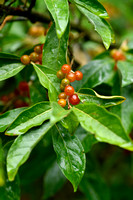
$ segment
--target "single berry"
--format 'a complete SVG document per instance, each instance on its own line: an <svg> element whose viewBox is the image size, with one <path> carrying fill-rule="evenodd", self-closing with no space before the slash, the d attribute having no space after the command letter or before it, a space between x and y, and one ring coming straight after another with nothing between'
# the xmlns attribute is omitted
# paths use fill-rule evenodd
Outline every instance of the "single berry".
<svg viewBox="0 0 133 200"><path fill-rule="evenodd" d="M21 57L21 61L24 65L28 65L30 62L30 57L28 55L24 55Z"/></svg>
<svg viewBox="0 0 133 200"><path fill-rule="evenodd" d="M69 72L66 77L70 82L74 82L76 80L76 76L74 72Z"/></svg>
<svg viewBox="0 0 133 200"><path fill-rule="evenodd" d="M61 84L60 87L61 91L64 91L65 88L66 87Z"/></svg>
<svg viewBox="0 0 133 200"><path fill-rule="evenodd" d="M65 75L60 69L57 73L57 77L60 79L62 79L66 76Z"/></svg>
<svg viewBox="0 0 133 200"><path fill-rule="evenodd" d="M25 92L29 91L29 86L27 82L25 81L23 81L19 83L19 90Z"/></svg>
<svg viewBox="0 0 133 200"><path fill-rule="evenodd" d="M41 65L41 62L37 61L34 63L37 64Z"/></svg>
<svg viewBox="0 0 133 200"><path fill-rule="evenodd" d="M66 86L70 84L70 81L66 78L64 78L63 80L62 78L61 85Z"/></svg>
<svg viewBox="0 0 133 200"><path fill-rule="evenodd" d="M83 76L82 72L78 71L75 72L76 78L77 82L78 81L82 80Z"/></svg>
<svg viewBox="0 0 133 200"><path fill-rule="evenodd" d="M73 95L69 97L69 101L72 105L76 105L80 103L80 100L77 94L73 94Z"/></svg>
<svg viewBox="0 0 133 200"><path fill-rule="evenodd" d="M120 60L124 61L125 59L126 61L126 58L124 54L119 50L115 49L113 49L110 54L111 54L112 58L117 61Z"/></svg>
<svg viewBox="0 0 133 200"><path fill-rule="evenodd" d="M65 107L66 105L66 100L64 99L60 99L59 98L58 103L61 107Z"/></svg>
<svg viewBox="0 0 133 200"><path fill-rule="evenodd" d="M61 92L58 96L59 99L66 99L67 97L68 96L64 93L66 92Z"/></svg>
<svg viewBox="0 0 133 200"><path fill-rule="evenodd" d="M39 46L37 46L34 48L34 52L38 53L36 54L41 54L42 52L41 46L37 45Z"/></svg>
<svg viewBox="0 0 133 200"><path fill-rule="evenodd" d="M44 35L45 31L45 28L40 26L32 26L29 30L29 34L32 36L37 37L43 35Z"/></svg>
<svg viewBox="0 0 133 200"><path fill-rule="evenodd" d="M32 52L29 57L30 57L31 61L35 62L39 60L39 54L35 53L37 52Z"/></svg>
<svg viewBox="0 0 133 200"><path fill-rule="evenodd" d="M61 67L61 71L66 74L67 73L69 73L71 69L71 66L67 64L65 64Z"/></svg>
<svg viewBox="0 0 133 200"><path fill-rule="evenodd" d="M7 103L9 101L9 97L7 95L3 95L1 98L1 100L3 103Z"/></svg>
<svg viewBox="0 0 133 200"><path fill-rule="evenodd" d="M72 86L68 85L69 86L66 86L64 91L67 96L70 96L74 94L74 88Z"/></svg>

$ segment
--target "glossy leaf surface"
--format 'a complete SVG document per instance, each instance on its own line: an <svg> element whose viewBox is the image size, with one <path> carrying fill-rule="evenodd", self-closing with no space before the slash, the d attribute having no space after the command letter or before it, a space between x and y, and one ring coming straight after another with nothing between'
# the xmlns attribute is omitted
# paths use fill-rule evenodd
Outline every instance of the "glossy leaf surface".
<svg viewBox="0 0 133 200"><path fill-rule="evenodd" d="M47 67L56 71L56 72L61 69L61 66L66 63L66 57L67 45L69 34L69 25L68 25L64 34L62 37L63 38L58 39L56 32L55 25L53 24L47 34L46 40L43 51L43 56L42 61L43 65L47 66Z"/></svg>
<svg viewBox="0 0 133 200"><path fill-rule="evenodd" d="M42 102L37 104L36 104L33 106L22 112L11 125L8 129L6 133L8 135L18 135L23 134L28 131L32 127L41 125L44 121L50 118L51 110L51 106L50 108L49 102Z"/></svg>
<svg viewBox="0 0 133 200"><path fill-rule="evenodd" d="M109 78L114 66L114 61L112 59L108 59L102 60L102 59L100 60L96 60L90 61L87 65L83 66L80 70L83 74L83 79L80 81L76 81L72 84L77 92L80 88L92 88L98 85L99 85L105 81Z"/></svg>
<svg viewBox="0 0 133 200"><path fill-rule="evenodd" d="M103 41L104 45L106 48L107 49L108 49L111 43L112 42L114 41L113 34L111 27L108 22L104 19L103 19L87 10L88 9L82 8L84 7L77 6L80 11L84 14L93 25L95 29L101 37Z"/></svg>
<svg viewBox="0 0 133 200"><path fill-rule="evenodd" d="M96 92L94 90L87 88L89 89L82 89L78 91L78 95L80 100L82 101L80 102L91 103L95 103L102 106L107 107L114 106L120 104L125 101L125 97L119 96L106 96L100 95Z"/></svg>
<svg viewBox="0 0 133 200"><path fill-rule="evenodd" d="M87 104L78 105L75 107L73 107L73 110L79 120L82 127L89 132L93 133L98 141L105 142L112 144L117 145L123 148L133 151L133 143L127 135L122 125L120 120L117 116L110 113L108 111L101 107L91 103L85 103Z"/></svg>
<svg viewBox="0 0 133 200"><path fill-rule="evenodd" d="M122 74L122 86L126 86L132 83L133 83L133 63L131 62L123 61L119 61L117 65L120 70Z"/></svg>
<svg viewBox="0 0 133 200"><path fill-rule="evenodd" d="M60 81L57 77L56 75L56 71L52 69L50 69L44 66L38 65L34 65L36 64L32 63L34 67L39 78L39 80L43 87L47 88L48 90L49 99L52 101L57 101L58 94L60 93Z"/></svg>
<svg viewBox="0 0 133 200"><path fill-rule="evenodd" d="M90 1L86 0L70 0L70 2L72 2L82 7L87 9L89 11L100 17L104 18L108 18L109 17L105 9L99 1L95 0L88 0Z"/></svg>
<svg viewBox="0 0 133 200"><path fill-rule="evenodd" d="M35 146L42 138L52 126L53 125L49 122L45 123L38 128L34 128L30 130L25 134L17 137L9 150L7 157L7 167L8 177L10 181L13 181L18 170L20 166L24 163L25 163L29 156L32 150Z"/></svg>
<svg viewBox="0 0 133 200"><path fill-rule="evenodd" d="M68 1L66 0L44 0L46 4L48 9L53 17L56 24L56 29L58 37L61 38L67 26L69 17L69 12Z"/></svg>
<svg viewBox="0 0 133 200"><path fill-rule="evenodd" d="M57 155L57 162L59 166L63 173L66 177L72 184L74 188L74 191L76 191L79 183L84 173L85 167L85 154L82 152L84 151L82 146L79 140L76 136L70 136L70 135L66 129L60 125L56 125L53 130L53 141L54 149Z"/></svg>
<svg viewBox="0 0 133 200"><path fill-rule="evenodd" d="M75 133L76 135L80 140L83 146L85 153L89 152L91 150L92 146L98 142L95 137L95 135L88 132L80 126L79 126L76 131Z"/></svg>
<svg viewBox="0 0 133 200"><path fill-rule="evenodd" d="M16 109L8 111L5 113L1 115L0 116L0 132L4 132L8 127L17 117L20 113L26 109L28 108L19 108L17 109Z"/></svg>
<svg viewBox="0 0 133 200"><path fill-rule="evenodd" d="M15 75L21 71L25 66L26 65L24 65L20 62L20 58L16 56L11 54L1 53L0 54L0 81L2 81L11 77Z"/></svg>

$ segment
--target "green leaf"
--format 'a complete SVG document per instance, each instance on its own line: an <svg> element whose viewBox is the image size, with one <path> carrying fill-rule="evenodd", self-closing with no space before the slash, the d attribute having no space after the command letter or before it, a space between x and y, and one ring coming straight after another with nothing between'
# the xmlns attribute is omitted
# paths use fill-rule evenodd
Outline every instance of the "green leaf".
<svg viewBox="0 0 133 200"><path fill-rule="evenodd" d="M7 168L8 176L10 181L14 180L14 178L19 168L22 164L26 162L26 161L29 157L30 154L32 150L36 145L50 129L59 119L58 117L56 122L56 120L53 121L55 122L45 122L44 124L39 127L33 128L27 132L27 133L23 135L19 135L14 142L9 150L7 157ZM64 110L60 115L60 120L66 116L66 112L64 112L65 110L62 108L60 108Z"/></svg>
<svg viewBox="0 0 133 200"><path fill-rule="evenodd" d="M46 101L48 100L47 93L46 89L42 86L41 87L39 80L38 82L34 82L34 84L30 85L30 99L32 104L35 104L39 102Z"/></svg>
<svg viewBox="0 0 133 200"><path fill-rule="evenodd" d="M32 63L37 74L39 78L39 80L43 87L47 88L48 89L48 93L50 101L57 101L58 94L60 93L60 81L57 77L56 75L56 71L52 69L50 69L44 66L33 64L35 63Z"/></svg>
<svg viewBox="0 0 133 200"><path fill-rule="evenodd" d="M118 115L120 118L125 130L128 135L131 133L133 126L133 90L131 85L127 86L123 88L122 89L121 94L125 96L126 97L126 101L122 104L112 108L111 111L112 112ZM118 84L118 79L117 82Z"/></svg>
<svg viewBox="0 0 133 200"><path fill-rule="evenodd" d="M2 81L11 77L15 75L21 71L25 66L26 65L24 65L20 62L20 58L16 56L11 54L1 53L0 54L0 81Z"/></svg>
<svg viewBox="0 0 133 200"><path fill-rule="evenodd" d="M4 169L4 152L2 146L2 141L0 138L0 187L2 187L5 183Z"/></svg>
<svg viewBox="0 0 133 200"><path fill-rule="evenodd" d="M79 99L80 99L82 103L95 103L102 106L107 107L114 106L120 104L126 100L125 97L119 96L107 96L99 95L98 93L91 89L87 88L88 89L80 89L78 92Z"/></svg>
<svg viewBox="0 0 133 200"><path fill-rule="evenodd" d="M66 180L66 179L62 173L56 162L55 161L51 167L50 167L45 176L44 181L44 198L42 199L47 199L55 195L63 186Z"/></svg>
<svg viewBox="0 0 133 200"><path fill-rule="evenodd" d="M57 102L53 102L51 103L52 111L50 117L50 119L51 123L55 123L61 120L65 117L67 117L67 115L71 112L71 108L70 110L66 110L60 106Z"/></svg>
<svg viewBox="0 0 133 200"><path fill-rule="evenodd" d="M80 126L79 126L75 133L76 135L80 140L84 149L85 153L89 152L91 150L92 146L98 142L95 137L95 135L88 132Z"/></svg>
<svg viewBox="0 0 133 200"><path fill-rule="evenodd" d="M61 120L62 127L63 125L67 130L68 128L68 130L70 134L74 134L75 131L79 124L79 121L78 121L76 116L72 111L68 116Z"/></svg>
<svg viewBox="0 0 133 200"><path fill-rule="evenodd" d="M36 145L43 137L53 125L49 122L46 122L38 128L34 128L27 132L26 134L18 136L15 140L8 152L7 159L7 167L8 177L10 181L13 181L18 170L21 165L26 162L26 161L29 157L30 154L32 150Z"/></svg>
<svg viewBox="0 0 133 200"><path fill-rule="evenodd" d="M67 26L69 18L69 10L68 1L66 0L44 0L46 4L48 9L53 17L56 24L56 29L58 37L59 38L61 38Z"/></svg>
<svg viewBox="0 0 133 200"><path fill-rule="evenodd" d="M90 61L87 65L83 66L80 70L83 74L83 79L80 81L76 81L72 84L77 92L80 88L92 88L98 85L99 85L105 81L109 78L112 71L114 67L114 61L111 59L104 59L99 60L96 60Z"/></svg>
<svg viewBox="0 0 133 200"><path fill-rule="evenodd" d="M70 0L70 2L74 3L80 6L81 7L82 7L93 13L98 16L103 18L107 18L109 17L105 9L99 1L95 0L88 0L90 1L86 0Z"/></svg>
<svg viewBox="0 0 133 200"><path fill-rule="evenodd" d="M79 120L82 127L89 132L93 133L98 141L105 142L122 147L123 148L133 151L133 144L129 137L127 135L123 127L119 118L115 115L109 112L103 108L95 104L91 103L84 103L86 104L82 104L75 106L77 107L73 107L73 110Z"/></svg>
<svg viewBox="0 0 133 200"><path fill-rule="evenodd" d="M0 200L20 200L20 183L18 177L13 181L15 182L10 182L7 178L5 185L2 187L0 187Z"/></svg>
<svg viewBox="0 0 133 200"><path fill-rule="evenodd" d="M133 83L133 63L132 62L124 61L119 61L117 65L120 70L122 74L122 86L125 86L130 84Z"/></svg>
<svg viewBox="0 0 133 200"><path fill-rule="evenodd" d="M23 134L29 130L30 128L41 125L44 121L50 118L51 110L51 106L50 108L49 102L42 102L34 105L26 110L22 112L21 113L15 120L11 125L6 132L6 135L19 135Z"/></svg>
<svg viewBox="0 0 133 200"><path fill-rule="evenodd" d="M17 117L20 113L26 109L28 108L19 108L12 110L8 111L5 113L1 115L0 116L0 132L4 132L9 126Z"/></svg>
<svg viewBox="0 0 133 200"><path fill-rule="evenodd" d="M95 29L99 34L101 37L106 48L107 49L108 49L112 41L113 43L114 41L114 37L112 29L109 23L104 19L103 19L96 15L92 13L86 9L82 7L77 5L78 9L84 14L93 25Z"/></svg>
<svg viewBox="0 0 133 200"><path fill-rule="evenodd" d="M61 66L66 63L66 57L67 45L69 34L69 25L68 25L66 30L64 34L61 39L58 39L56 32L55 25L53 24L47 34L47 35L43 51L43 56L42 61L43 65L47 66L47 67L56 71L60 70Z"/></svg>
<svg viewBox="0 0 133 200"><path fill-rule="evenodd" d="M66 129L60 125L56 125L53 130L53 135L52 133L53 138L53 141L54 149L57 155L57 162L61 170L66 177L72 184L74 188L74 191L76 191L79 183L80 183L81 180L84 173L85 167L85 154L82 152L84 151L82 146L79 140L76 136L70 136L70 135Z"/></svg>

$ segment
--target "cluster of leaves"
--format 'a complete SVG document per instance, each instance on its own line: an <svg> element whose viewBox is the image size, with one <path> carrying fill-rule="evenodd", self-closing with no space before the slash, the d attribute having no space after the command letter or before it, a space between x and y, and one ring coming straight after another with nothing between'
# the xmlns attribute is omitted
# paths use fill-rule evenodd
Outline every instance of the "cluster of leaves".
<svg viewBox="0 0 133 200"><path fill-rule="evenodd" d="M79 69L83 74L83 78L80 82L74 81L73 85L80 99L81 103L73 107L69 110L60 107L56 101L60 92L60 81L56 75L57 72L63 64L67 63L67 56L68 42L70 30L69 9L69 3L78 8L81 13L94 25L95 29L100 35L107 50L114 39L112 29L107 21L108 15L103 6L96 0L85 1L85 0L52 0L45 0L45 5L51 14L53 23L49 30L45 39L45 43L43 49L42 66L32 62L27 66L23 65L20 60L21 55L17 56L12 54L4 53L0 52L0 73L1 89L5 88L5 84L9 84L8 79L11 81L25 79L32 82L30 85L30 93L31 105L27 108L20 108L8 111L0 115L0 129L2 142L0 150L0 161L4 160L2 148L6 149L6 164L8 180L5 180L6 185L0 188L0 195L1 199L11 199L18 200L20 197L18 172L19 168L27 161L34 147L42 141L45 151L42 155L41 159L45 157L46 161L40 161L38 169L40 177L47 170L44 182L45 188L45 192L44 199L47 199L60 189L66 181L66 177L71 182L76 192L80 182L80 191L84 193L87 199L96 199L97 197L92 192L88 182L95 181L98 177L89 177L88 173L85 173L86 163L85 153L89 152L92 147L95 143L102 142L112 144L133 152L133 142L129 135L133 127L133 92L132 94L133 87L132 83L133 67L132 59L133 55L132 48L125 52L126 61L117 61L117 67L114 71L115 61L110 55L109 51L104 52L84 66ZM4 185L4 167L0 163L0 185ZM8 197L6 192L10 186L12 192ZM100 199L106 199L100 193ZM56 152L57 158L57 164L56 161L54 151ZM37 153L41 151L36 149ZM89 162L87 158L87 167ZM33 163L31 162L29 169ZM37 176L35 172L34 178ZM13 181L11 184L9 181Z"/></svg>

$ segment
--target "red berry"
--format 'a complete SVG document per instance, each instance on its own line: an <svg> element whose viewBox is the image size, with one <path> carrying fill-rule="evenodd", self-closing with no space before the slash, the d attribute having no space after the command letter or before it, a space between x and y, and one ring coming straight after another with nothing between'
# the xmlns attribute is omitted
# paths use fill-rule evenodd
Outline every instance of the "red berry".
<svg viewBox="0 0 133 200"><path fill-rule="evenodd" d="M66 92L61 92L58 96L59 99L66 99L67 97L68 96L64 93Z"/></svg>
<svg viewBox="0 0 133 200"><path fill-rule="evenodd" d="M65 74L60 70L58 71L57 72L57 76L59 79L63 79L65 76Z"/></svg>
<svg viewBox="0 0 133 200"><path fill-rule="evenodd" d="M126 58L124 54L119 50L115 49L113 49L110 54L111 54L112 58L117 61L120 60L124 61L125 59L126 61Z"/></svg>
<svg viewBox="0 0 133 200"><path fill-rule="evenodd" d="M70 96L74 94L74 88L72 86L68 85L69 86L66 86L64 91L67 96Z"/></svg>
<svg viewBox="0 0 133 200"><path fill-rule="evenodd" d="M30 62L30 57L28 55L24 55L20 58L21 60L21 61L24 65L28 65Z"/></svg>
<svg viewBox="0 0 133 200"><path fill-rule="evenodd" d="M68 74L71 70L71 66L67 64L65 64L61 67L61 71L66 74L67 72Z"/></svg>
<svg viewBox="0 0 133 200"><path fill-rule="evenodd" d="M37 46L34 48L34 52L38 53L36 54L41 54L42 52L41 46L37 45L39 46Z"/></svg>
<svg viewBox="0 0 133 200"><path fill-rule="evenodd" d="M1 98L1 100L3 103L7 103L9 101L9 97L7 95L3 95Z"/></svg>
<svg viewBox="0 0 133 200"><path fill-rule="evenodd" d="M69 101L72 105L76 105L80 103L80 100L77 94L73 94L73 95L69 97Z"/></svg>
<svg viewBox="0 0 133 200"><path fill-rule="evenodd" d="M31 61L35 62L39 60L39 54L35 53L37 52L32 52L29 57L30 57Z"/></svg>
<svg viewBox="0 0 133 200"><path fill-rule="evenodd" d="M58 103L61 107L65 107L66 105L66 100L64 99L59 99Z"/></svg>
<svg viewBox="0 0 133 200"><path fill-rule="evenodd" d="M76 78L77 82L78 81L82 80L83 76L82 72L78 71L75 72Z"/></svg>
<svg viewBox="0 0 133 200"><path fill-rule="evenodd" d="M76 76L74 72L69 72L66 77L70 82L74 82L76 80Z"/></svg>
<svg viewBox="0 0 133 200"><path fill-rule="evenodd" d="M25 92L29 91L29 86L27 82L25 81L23 81L19 83L19 90Z"/></svg>

